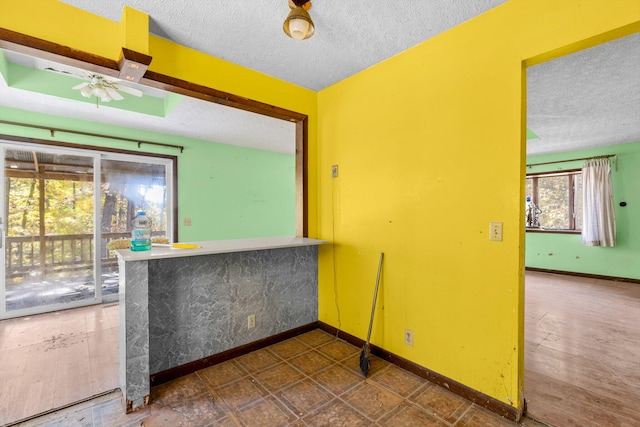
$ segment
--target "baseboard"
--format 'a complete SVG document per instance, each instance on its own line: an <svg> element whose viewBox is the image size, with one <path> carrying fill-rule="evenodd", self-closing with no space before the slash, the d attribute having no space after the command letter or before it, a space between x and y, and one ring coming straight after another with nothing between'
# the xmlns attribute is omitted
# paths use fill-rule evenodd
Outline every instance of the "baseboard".
<svg viewBox="0 0 640 427"><path fill-rule="evenodd" d="M512 421L518 422L523 415L523 411L511 406L496 399L446 377L421 366L415 363L389 352L375 345L370 345L370 352L376 356L434 383L476 404ZM365 341L352 335L338 329L323 322L319 321L318 328L342 339L357 347L364 347Z"/></svg>
<svg viewBox="0 0 640 427"><path fill-rule="evenodd" d="M525 267L525 271L530 271L546 273L581 277L597 279L604 280L608 280L620 282L625 282L637 284L640 284L640 279L627 278L621 277L600 275L594 274L567 271L546 269L539 268L533 267Z"/></svg>
<svg viewBox="0 0 640 427"><path fill-rule="evenodd" d="M153 387L203 369L249 353L308 332L318 328L317 322L313 322L308 324L262 339L210 356L182 365L150 375L150 385Z"/></svg>

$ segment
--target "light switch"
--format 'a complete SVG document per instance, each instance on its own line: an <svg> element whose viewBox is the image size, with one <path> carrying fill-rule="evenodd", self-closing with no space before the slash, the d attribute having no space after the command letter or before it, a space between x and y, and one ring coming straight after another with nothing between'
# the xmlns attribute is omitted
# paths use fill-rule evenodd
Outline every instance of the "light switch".
<svg viewBox="0 0 640 427"><path fill-rule="evenodd" d="M490 238L489 236L490 241L501 241L503 240L502 235L502 229L503 223L501 222L491 222L490 225Z"/></svg>

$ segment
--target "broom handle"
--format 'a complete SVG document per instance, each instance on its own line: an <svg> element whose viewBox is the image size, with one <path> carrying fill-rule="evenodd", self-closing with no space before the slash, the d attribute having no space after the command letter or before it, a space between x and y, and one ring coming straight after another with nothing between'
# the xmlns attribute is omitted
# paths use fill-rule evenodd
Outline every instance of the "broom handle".
<svg viewBox="0 0 640 427"><path fill-rule="evenodd" d="M377 298L378 290L380 279L383 260L384 253L381 253L379 263L376 282L373 302L369 327L368 331L366 344L369 345L371 332L372 332L372 327L374 316Z"/></svg>

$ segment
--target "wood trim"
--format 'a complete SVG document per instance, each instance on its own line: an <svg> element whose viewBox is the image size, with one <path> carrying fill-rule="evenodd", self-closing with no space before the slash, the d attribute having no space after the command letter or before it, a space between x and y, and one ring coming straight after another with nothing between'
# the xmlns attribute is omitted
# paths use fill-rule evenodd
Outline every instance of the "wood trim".
<svg viewBox="0 0 640 427"><path fill-rule="evenodd" d="M144 78L139 83L159 89L231 107L267 116L292 122L302 121L308 117L304 114L289 110L271 105L204 86L151 71L147 71Z"/></svg>
<svg viewBox="0 0 640 427"><path fill-rule="evenodd" d="M118 63L118 67L120 71L119 78L128 81L139 83L148 69L149 64L151 63L152 57L123 47L121 50L121 55Z"/></svg>
<svg viewBox="0 0 640 427"><path fill-rule="evenodd" d="M296 194L296 237L308 237L308 231L308 150L307 146L308 136L308 120L306 119L296 122L296 164L295 168Z"/></svg>
<svg viewBox="0 0 640 427"><path fill-rule="evenodd" d="M150 375L151 388L167 382L187 375L197 371L226 361L249 353L308 332L318 328L317 322L314 322L259 340L225 351L182 365Z"/></svg>
<svg viewBox="0 0 640 427"><path fill-rule="evenodd" d="M19 53L53 61L66 65L100 73L108 76L117 78L119 74L118 65L116 61L96 55L77 50L48 41L2 28L0 28L0 48L6 49Z"/></svg>
<svg viewBox="0 0 640 427"><path fill-rule="evenodd" d="M140 82L140 84L251 112L296 123L296 148L302 147L296 154L296 204L302 204L302 209L296 208L296 232L301 229L302 237L308 237L308 115L289 110L186 81L147 70ZM96 55L80 51L48 41L2 28L0 28L0 47L20 53L99 73L116 78L120 75L119 62ZM130 56L142 62L151 61L151 57L132 51L128 51ZM298 168L302 169L302 189L298 189ZM298 131L298 127L302 127L302 132ZM302 158L300 166L298 157ZM126 55L124 47L122 55ZM302 141L297 140L302 137ZM302 224L297 223L302 220Z"/></svg>
<svg viewBox="0 0 640 427"><path fill-rule="evenodd" d="M419 365L385 350L377 346L370 344L370 352L376 356L381 358L422 378L430 381L476 404L512 421L519 421L523 414L524 408L519 409L502 402L494 398ZM352 335L338 329L318 320L318 328L342 339L357 347L364 347L365 341Z"/></svg>
<svg viewBox="0 0 640 427"><path fill-rule="evenodd" d="M525 271L530 271L553 274L573 276L580 277L590 278L602 280L608 280L612 281L632 283L636 284L640 284L640 279L611 276L601 275L586 273L557 270L546 269L531 267L525 267Z"/></svg>

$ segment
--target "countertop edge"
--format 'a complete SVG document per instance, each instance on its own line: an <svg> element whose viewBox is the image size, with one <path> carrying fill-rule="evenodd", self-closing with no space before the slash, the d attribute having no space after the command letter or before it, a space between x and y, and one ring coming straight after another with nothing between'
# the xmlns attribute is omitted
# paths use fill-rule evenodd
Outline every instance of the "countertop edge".
<svg viewBox="0 0 640 427"><path fill-rule="evenodd" d="M200 245L202 248L184 249L161 247L154 247L148 251L143 251L135 252L128 249L119 249L115 251L119 259L125 261L138 261L171 258L228 253L275 249L292 247L324 245L329 241L309 238L279 237L272 237L268 238L240 239L191 242L179 242L182 243L190 243Z"/></svg>

